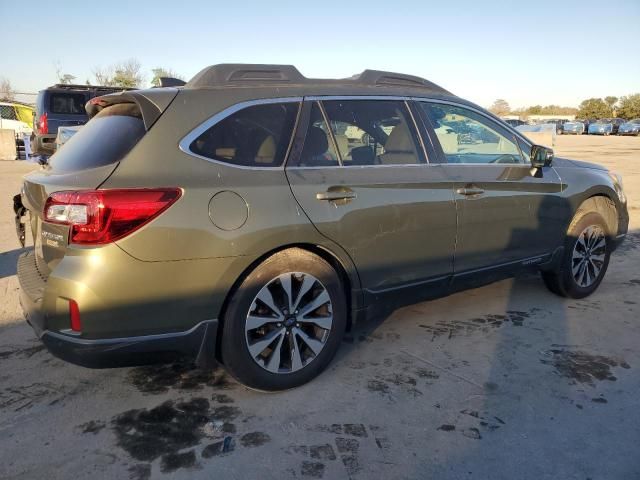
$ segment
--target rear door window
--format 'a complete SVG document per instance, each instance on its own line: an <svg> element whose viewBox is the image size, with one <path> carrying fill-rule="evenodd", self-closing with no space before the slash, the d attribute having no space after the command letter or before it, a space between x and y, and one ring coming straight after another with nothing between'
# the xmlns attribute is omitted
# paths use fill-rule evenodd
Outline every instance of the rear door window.
<svg viewBox="0 0 640 480"><path fill-rule="evenodd" d="M313 167L335 167L339 165L338 160L338 156L336 152L329 132L329 128L324 118L318 102L313 102L311 109L309 123L305 137L303 149L299 159L298 166Z"/></svg>
<svg viewBox="0 0 640 480"><path fill-rule="evenodd" d="M52 156L49 162L53 170L61 172L69 172L108 165L119 161L133 148L146 132L138 107L131 103L124 103L115 105L105 108L85 125L66 143Z"/></svg>
<svg viewBox="0 0 640 480"><path fill-rule="evenodd" d="M215 124L199 136L190 144L189 148L192 153L214 160L239 166L258 167L277 167L282 165L288 150L299 107L299 102L285 102L255 105L250 106L232 114Z"/></svg>
<svg viewBox="0 0 640 480"><path fill-rule="evenodd" d="M49 112L55 114L86 115L85 104L87 100L84 94L78 93L57 92L50 94L49 105Z"/></svg>
<svg viewBox="0 0 640 480"><path fill-rule="evenodd" d="M425 162L413 124L404 101L380 100L331 100L322 102L326 112L344 166L381 165L399 165L416 164Z"/></svg>

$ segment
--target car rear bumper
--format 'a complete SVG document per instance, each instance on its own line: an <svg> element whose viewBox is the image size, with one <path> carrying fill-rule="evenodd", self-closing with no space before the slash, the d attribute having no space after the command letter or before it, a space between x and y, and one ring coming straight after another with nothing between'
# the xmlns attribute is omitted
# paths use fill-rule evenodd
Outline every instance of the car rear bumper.
<svg viewBox="0 0 640 480"><path fill-rule="evenodd" d="M31 146L32 154L39 155L51 155L55 153L56 147L56 134L36 134L31 137Z"/></svg>
<svg viewBox="0 0 640 480"><path fill-rule="evenodd" d="M218 324L218 320L208 320L199 323L190 330L182 332L110 339L87 340L71 335L44 330L41 334L40 338L50 352L57 357L74 364L91 368L103 368L146 364L161 361L169 361L185 358L192 360L200 367L208 368L215 364L215 350Z"/></svg>
<svg viewBox="0 0 640 480"><path fill-rule="evenodd" d="M215 354L218 326L218 319L203 320L186 331L131 336L115 338L84 338L69 329L51 330L50 321L43 306L43 301L47 280L38 272L33 251L27 251L19 257L17 269L20 286L20 301L27 322L53 355L74 364L92 368L101 368L143 364L185 358L195 360L196 364L205 368L215 365Z"/></svg>

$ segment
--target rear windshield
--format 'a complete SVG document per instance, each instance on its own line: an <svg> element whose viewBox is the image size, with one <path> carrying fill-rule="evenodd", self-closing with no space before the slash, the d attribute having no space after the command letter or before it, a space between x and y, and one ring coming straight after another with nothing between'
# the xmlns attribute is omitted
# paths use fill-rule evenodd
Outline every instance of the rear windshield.
<svg viewBox="0 0 640 480"><path fill-rule="evenodd" d="M85 106L84 106L87 100L84 94L61 92L59 93L51 93L49 101L49 112L56 114L86 115Z"/></svg>
<svg viewBox="0 0 640 480"><path fill-rule="evenodd" d="M144 135L146 131L137 106L130 103L118 104L106 108L99 113L85 125L66 143L51 158L49 162L53 170L61 172L68 172L103 166L120 161L136 144Z"/></svg>

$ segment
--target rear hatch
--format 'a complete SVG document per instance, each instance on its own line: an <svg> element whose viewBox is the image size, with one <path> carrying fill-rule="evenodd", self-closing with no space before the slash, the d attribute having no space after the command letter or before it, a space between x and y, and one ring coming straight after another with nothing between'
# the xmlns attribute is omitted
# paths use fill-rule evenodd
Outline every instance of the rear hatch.
<svg viewBox="0 0 640 480"><path fill-rule="evenodd" d="M69 226L44 221L44 210L47 199L54 192L98 189L114 171L119 163L146 133L169 105L177 93L177 89L156 89L96 97L87 106L91 120L50 158L49 164L26 176L21 194L22 202L29 212L29 221L34 241L37 268L40 274L46 278L68 250Z"/></svg>

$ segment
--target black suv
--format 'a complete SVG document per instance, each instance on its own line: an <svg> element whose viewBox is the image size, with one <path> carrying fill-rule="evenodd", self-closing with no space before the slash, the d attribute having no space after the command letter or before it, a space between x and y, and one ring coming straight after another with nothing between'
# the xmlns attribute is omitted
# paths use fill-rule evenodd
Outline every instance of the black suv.
<svg viewBox="0 0 640 480"><path fill-rule="evenodd" d="M34 114L34 128L31 140L31 148L34 155L49 156L55 152L55 141L59 126L75 126L85 124L89 118L85 110L85 104L92 98L99 96L122 91L127 89L101 86L90 86L57 84L38 92Z"/></svg>

